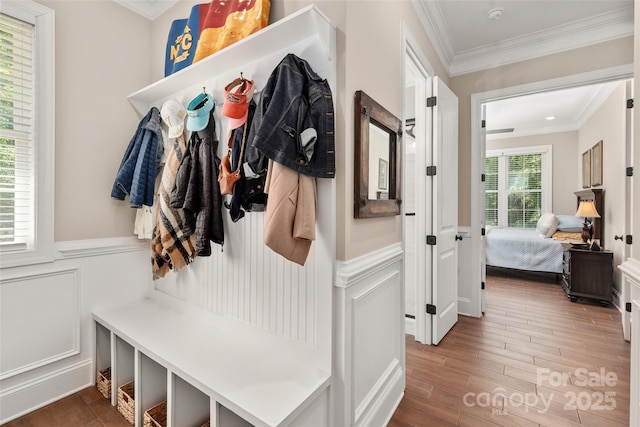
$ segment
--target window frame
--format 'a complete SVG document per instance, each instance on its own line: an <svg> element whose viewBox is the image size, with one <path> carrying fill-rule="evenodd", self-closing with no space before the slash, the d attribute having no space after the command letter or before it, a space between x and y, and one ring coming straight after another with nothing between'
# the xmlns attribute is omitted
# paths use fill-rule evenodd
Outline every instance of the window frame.
<svg viewBox="0 0 640 427"><path fill-rule="evenodd" d="M542 154L542 182L541 213L552 212L553 189L552 162L552 155L553 149L552 145L541 145L539 146L532 146L496 149L486 150L485 159L491 157L498 157L498 227L507 227L508 221L508 174L506 173L507 161L507 156L517 155L538 154Z"/></svg>
<svg viewBox="0 0 640 427"><path fill-rule="evenodd" d="M31 0L3 0L2 13L35 25L34 50L34 84L35 90L34 113L34 205L33 244L27 248L16 249L10 245L4 248L0 247L0 268L23 266L51 262L55 259L54 238L54 185L55 171L54 167L55 155L55 18L54 11Z"/></svg>

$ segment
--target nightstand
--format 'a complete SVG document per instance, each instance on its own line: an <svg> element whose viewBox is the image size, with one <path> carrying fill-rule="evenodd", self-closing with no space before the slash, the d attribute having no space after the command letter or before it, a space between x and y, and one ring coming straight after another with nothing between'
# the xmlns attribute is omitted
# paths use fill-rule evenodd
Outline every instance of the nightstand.
<svg viewBox="0 0 640 427"><path fill-rule="evenodd" d="M564 245L562 286L571 301L575 302L580 298L586 298L595 299L599 301L601 305L608 306L612 300L613 260L613 252L604 250L602 251L594 251L573 248Z"/></svg>

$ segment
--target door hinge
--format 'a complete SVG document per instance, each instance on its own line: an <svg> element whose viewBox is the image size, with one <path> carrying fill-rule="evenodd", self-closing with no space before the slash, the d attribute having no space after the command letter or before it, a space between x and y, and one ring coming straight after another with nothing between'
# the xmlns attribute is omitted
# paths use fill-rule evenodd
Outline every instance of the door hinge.
<svg viewBox="0 0 640 427"><path fill-rule="evenodd" d="M431 96L433 97L429 97L426 99L427 105L427 107L433 107L437 105L437 97L435 96Z"/></svg>
<svg viewBox="0 0 640 427"><path fill-rule="evenodd" d="M436 306L431 304L427 304L426 306L426 310L427 314L435 315L436 313Z"/></svg>
<svg viewBox="0 0 640 427"><path fill-rule="evenodd" d="M486 175L485 174L481 174L481 182L485 182L486 178Z"/></svg>
<svg viewBox="0 0 640 427"><path fill-rule="evenodd" d="M481 128L483 128L483 130L486 126L486 121L484 118L481 122Z"/></svg>
<svg viewBox="0 0 640 427"><path fill-rule="evenodd" d="M429 245L436 245L436 236L432 235L427 235L426 238L426 244Z"/></svg>
<svg viewBox="0 0 640 427"><path fill-rule="evenodd" d="M631 302L627 302L626 305L626 312L627 312L631 313L632 309L632 305Z"/></svg>
<svg viewBox="0 0 640 427"><path fill-rule="evenodd" d="M481 289L484 290L485 288L485 283L483 280L481 283Z"/></svg>
<svg viewBox="0 0 640 427"><path fill-rule="evenodd" d="M485 232L486 233L484 226L482 229L481 227L481 236L485 236Z"/></svg>
<svg viewBox="0 0 640 427"><path fill-rule="evenodd" d="M632 236L633 235L626 235L625 238L625 243L631 245L633 243Z"/></svg>
<svg viewBox="0 0 640 427"><path fill-rule="evenodd" d="M632 98L626 100L626 106L629 110L630 109L634 107L634 99Z"/></svg>
<svg viewBox="0 0 640 427"><path fill-rule="evenodd" d="M436 174L436 166L427 166L426 169L426 175L429 176L435 176Z"/></svg>
<svg viewBox="0 0 640 427"><path fill-rule="evenodd" d="M626 170L626 176L628 177L632 177L633 175L633 167L627 167Z"/></svg>

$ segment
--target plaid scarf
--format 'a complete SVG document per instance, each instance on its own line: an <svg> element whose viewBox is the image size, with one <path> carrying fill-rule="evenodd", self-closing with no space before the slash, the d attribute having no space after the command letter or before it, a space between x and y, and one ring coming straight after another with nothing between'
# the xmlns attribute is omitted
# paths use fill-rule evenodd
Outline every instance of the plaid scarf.
<svg viewBox="0 0 640 427"><path fill-rule="evenodd" d="M151 240L151 250L152 272L154 280L163 277L171 269L177 271L194 260L195 254L195 234L187 232L184 226L185 218L183 209L170 207L171 192L175 184L177 172L186 149L186 143L183 134L173 141L173 148L169 153L163 171L158 190L158 204L154 217L153 236Z"/></svg>

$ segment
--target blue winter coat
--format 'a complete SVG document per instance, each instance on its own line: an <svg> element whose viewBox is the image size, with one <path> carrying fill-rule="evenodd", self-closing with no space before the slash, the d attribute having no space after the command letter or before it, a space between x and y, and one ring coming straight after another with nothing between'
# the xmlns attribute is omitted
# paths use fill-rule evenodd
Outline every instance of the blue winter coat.
<svg viewBox="0 0 640 427"><path fill-rule="evenodd" d="M112 197L119 200L124 200L126 195L129 194L131 207L138 208L144 205L153 206L155 180L157 174L162 145L162 135L160 121L160 111L153 106L139 124L137 129L126 150L116 176L111 193Z"/></svg>

